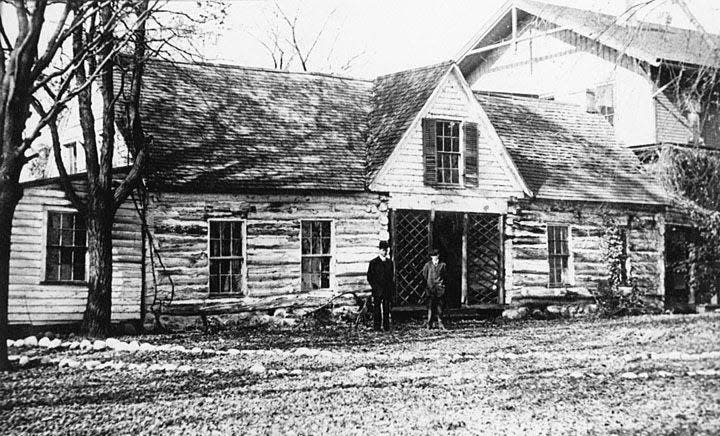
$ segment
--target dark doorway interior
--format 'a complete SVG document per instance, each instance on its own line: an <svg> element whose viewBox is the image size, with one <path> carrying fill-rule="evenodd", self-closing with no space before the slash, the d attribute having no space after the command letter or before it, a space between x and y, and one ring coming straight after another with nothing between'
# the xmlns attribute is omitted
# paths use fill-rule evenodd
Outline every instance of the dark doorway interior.
<svg viewBox="0 0 720 436"><path fill-rule="evenodd" d="M692 240L692 229L679 226L667 226L665 234L666 265L665 284L665 304L667 308L673 308L688 304L689 300L689 261L689 244Z"/></svg>
<svg viewBox="0 0 720 436"><path fill-rule="evenodd" d="M461 302L462 264L463 214L452 212L436 212L433 224L433 246L439 250L441 260L447 264L446 300L444 305L448 308L460 308Z"/></svg>

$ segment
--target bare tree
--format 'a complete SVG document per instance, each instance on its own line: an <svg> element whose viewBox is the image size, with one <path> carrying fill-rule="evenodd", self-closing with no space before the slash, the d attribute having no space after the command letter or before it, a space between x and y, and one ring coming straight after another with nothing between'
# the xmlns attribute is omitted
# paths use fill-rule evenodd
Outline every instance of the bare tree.
<svg viewBox="0 0 720 436"><path fill-rule="evenodd" d="M331 10L325 17L319 28L308 29L303 16L301 5L297 5L293 12L288 12L288 8L284 8L275 0L265 14L265 22L254 30L249 31L251 35L263 47L270 57L274 68L282 70L287 70L341 72L347 71L365 56L364 50L346 57L337 57L336 48L342 36L342 25L337 22L337 9ZM332 30L333 24L338 26Z"/></svg>
<svg viewBox="0 0 720 436"><path fill-rule="evenodd" d="M15 208L24 193L19 181L21 169L36 156L32 152L31 146L40 135L43 128L53 122L69 100L83 91L97 76L92 74L82 83L73 81L75 62L48 75L47 70L75 29L80 28L98 12L98 4L89 2L69 1L59 5L62 9L59 18L42 50L40 46L41 34L45 28L49 0L14 0L8 4L14 9L14 17L17 21L17 29L14 41L10 38L4 20L8 15L0 15L0 127L2 131L0 138L0 357L0 368L8 369L7 353L9 270L11 229ZM49 92L51 81L57 84L56 92L52 92L52 105L43 111L34 126L28 126L32 108L39 108L40 94ZM83 50L76 55L81 58L88 52Z"/></svg>

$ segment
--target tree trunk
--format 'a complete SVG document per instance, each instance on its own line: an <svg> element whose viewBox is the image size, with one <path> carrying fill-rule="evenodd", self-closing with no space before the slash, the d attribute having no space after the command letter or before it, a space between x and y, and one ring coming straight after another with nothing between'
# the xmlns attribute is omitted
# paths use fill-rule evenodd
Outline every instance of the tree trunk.
<svg viewBox="0 0 720 436"><path fill-rule="evenodd" d="M87 219L89 268L88 299L83 319L82 332L92 337L105 337L110 333L111 323L112 269L112 232L113 216L111 204L106 201L97 201L95 205L89 208Z"/></svg>
<svg viewBox="0 0 720 436"><path fill-rule="evenodd" d="M9 268L11 243L12 221L15 209L23 193L22 187L17 182L5 181L0 181L0 370L8 370L10 366L7 356L8 322L9 282Z"/></svg>

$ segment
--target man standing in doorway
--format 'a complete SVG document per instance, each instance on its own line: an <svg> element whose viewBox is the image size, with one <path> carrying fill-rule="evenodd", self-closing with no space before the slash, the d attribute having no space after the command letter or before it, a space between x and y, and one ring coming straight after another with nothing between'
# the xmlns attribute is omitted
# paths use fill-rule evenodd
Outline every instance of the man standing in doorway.
<svg viewBox="0 0 720 436"><path fill-rule="evenodd" d="M385 331L390 331L390 309L391 303L394 293L394 267L392 261L389 256L389 246L387 241L381 241L379 244L379 255L370 262L367 274L367 279L372 289L372 298L374 329L380 331L382 319L382 326Z"/></svg>
<svg viewBox="0 0 720 436"><path fill-rule="evenodd" d="M445 263L439 261L439 250L433 249L430 254L431 258L424 266L422 272L426 291L425 293L428 304L428 312L427 329L432 328L433 320L437 319L438 328L444 330L445 328L442 322L442 302L445 291L446 267Z"/></svg>

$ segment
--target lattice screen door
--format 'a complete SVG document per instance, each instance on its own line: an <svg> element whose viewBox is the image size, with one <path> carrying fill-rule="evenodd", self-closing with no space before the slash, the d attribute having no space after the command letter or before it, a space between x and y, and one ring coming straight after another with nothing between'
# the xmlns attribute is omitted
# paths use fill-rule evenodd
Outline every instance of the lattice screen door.
<svg viewBox="0 0 720 436"><path fill-rule="evenodd" d="M467 297L466 304L471 305L501 303L500 299L503 287L503 261L502 216L497 215L468 213L466 221L467 249Z"/></svg>
<svg viewBox="0 0 720 436"><path fill-rule="evenodd" d="M392 214L392 236L395 266L396 299L395 306L417 306L422 304L424 290L421 275L423 266L427 261L428 249L431 245L431 224L429 211L415 210L394 210Z"/></svg>

